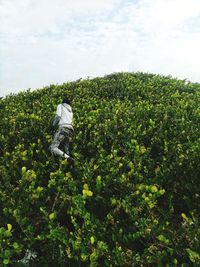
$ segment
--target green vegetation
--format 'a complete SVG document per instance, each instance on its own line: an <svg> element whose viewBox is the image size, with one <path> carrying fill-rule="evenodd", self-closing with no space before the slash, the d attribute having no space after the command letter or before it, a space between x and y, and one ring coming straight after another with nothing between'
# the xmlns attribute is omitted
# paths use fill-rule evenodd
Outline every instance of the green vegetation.
<svg viewBox="0 0 200 267"><path fill-rule="evenodd" d="M111 267L132 266L200 266L200 179L200 85L152 74L134 73L117 73L100 78L81 80L60 85L51 85L40 90L23 92L0 100L0 221L0 266L24 266L17 260L22 259L27 249L37 253L37 258L31 262L29 266L107 266ZM52 157L48 148L51 142L53 133L52 123L57 105L66 94L71 98L74 114L75 133L71 147L72 154L75 159L75 167L72 171L65 161Z"/></svg>

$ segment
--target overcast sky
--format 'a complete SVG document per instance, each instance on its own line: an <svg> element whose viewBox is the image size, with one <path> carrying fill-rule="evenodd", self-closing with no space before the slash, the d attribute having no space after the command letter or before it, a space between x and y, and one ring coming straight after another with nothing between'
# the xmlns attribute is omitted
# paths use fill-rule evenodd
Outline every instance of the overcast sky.
<svg viewBox="0 0 200 267"><path fill-rule="evenodd" d="M194 82L200 82L200 0L0 0L0 96L18 92L29 88L33 89L42 87L51 84L61 84L65 82L87 77L101 76L115 72L126 71L134 72L139 71L169 75L182 79L187 79Z"/></svg>

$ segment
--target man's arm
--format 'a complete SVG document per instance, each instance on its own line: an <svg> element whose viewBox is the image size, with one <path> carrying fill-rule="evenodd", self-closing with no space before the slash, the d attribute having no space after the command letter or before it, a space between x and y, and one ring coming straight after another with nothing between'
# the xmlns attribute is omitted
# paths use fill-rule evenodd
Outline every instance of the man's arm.
<svg viewBox="0 0 200 267"><path fill-rule="evenodd" d="M57 127L55 126L59 123L61 116L61 105L59 105L57 106L56 115L53 122L53 127Z"/></svg>
<svg viewBox="0 0 200 267"><path fill-rule="evenodd" d="M57 115L56 115L53 122L53 127L57 127L56 126L59 122L61 117Z"/></svg>

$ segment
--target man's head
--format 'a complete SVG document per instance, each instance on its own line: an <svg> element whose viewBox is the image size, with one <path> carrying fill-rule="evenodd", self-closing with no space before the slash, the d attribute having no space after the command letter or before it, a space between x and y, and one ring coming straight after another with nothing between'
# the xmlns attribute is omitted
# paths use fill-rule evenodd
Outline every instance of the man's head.
<svg viewBox="0 0 200 267"><path fill-rule="evenodd" d="M70 102L69 98L65 97L64 99L63 97L62 103L65 103L69 105L71 104L71 100Z"/></svg>

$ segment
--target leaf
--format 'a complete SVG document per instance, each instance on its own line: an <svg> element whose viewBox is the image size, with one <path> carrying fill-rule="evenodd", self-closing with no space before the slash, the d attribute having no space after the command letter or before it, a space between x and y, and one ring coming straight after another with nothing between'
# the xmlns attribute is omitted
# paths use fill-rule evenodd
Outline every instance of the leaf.
<svg viewBox="0 0 200 267"><path fill-rule="evenodd" d="M95 240L94 236L91 236L90 239L91 244L94 244Z"/></svg>
<svg viewBox="0 0 200 267"><path fill-rule="evenodd" d="M196 252L192 250L189 248L186 249L186 250L188 254L191 261L191 262L195 263L199 263L200 257L200 255Z"/></svg>
<svg viewBox="0 0 200 267"><path fill-rule="evenodd" d="M50 220L54 220L56 216L55 213L51 213L50 215L49 213L49 218Z"/></svg>
<svg viewBox="0 0 200 267"><path fill-rule="evenodd" d="M91 197L92 195L93 197L93 192L89 190L87 190L87 196Z"/></svg>
<svg viewBox="0 0 200 267"><path fill-rule="evenodd" d="M181 213L181 217L185 220L188 220L187 215L186 217L185 213Z"/></svg>
<svg viewBox="0 0 200 267"><path fill-rule="evenodd" d="M8 265L10 261L8 260L10 259L4 259L3 262L4 265Z"/></svg>
<svg viewBox="0 0 200 267"><path fill-rule="evenodd" d="M153 187L152 185L150 189L152 193L156 193L158 190L156 186L154 184Z"/></svg>
<svg viewBox="0 0 200 267"><path fill-rule="evenodd" d="M7 224L7 228L9 232L12 230L12 225L11 224Z"/></svg>
<svg viewBox="0 0 200 267"><path fill-rule="evenodd" d="M88 184L84 184L83 187L86 191L87 190L89 189Z"/></svg>

